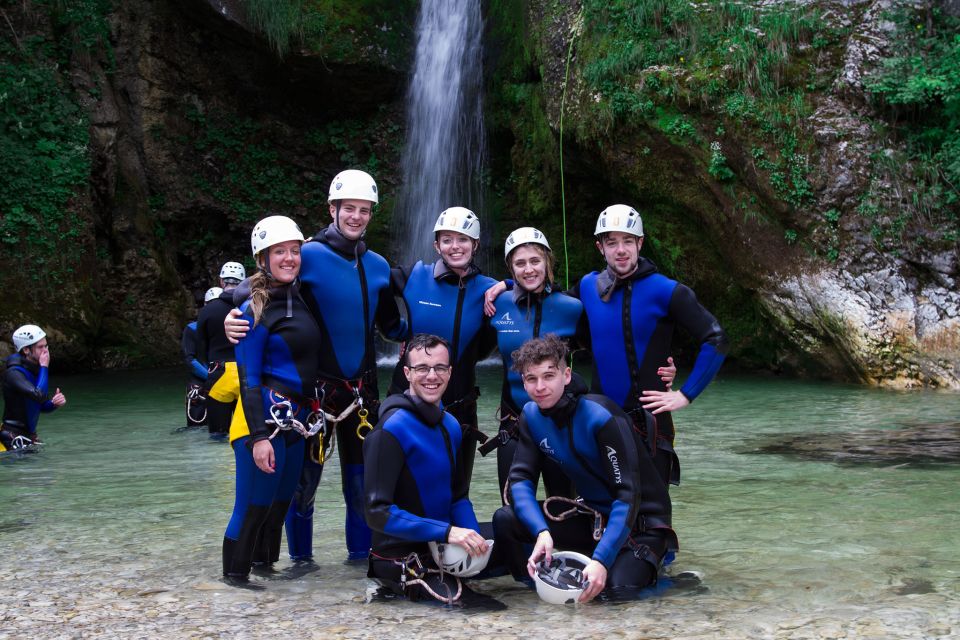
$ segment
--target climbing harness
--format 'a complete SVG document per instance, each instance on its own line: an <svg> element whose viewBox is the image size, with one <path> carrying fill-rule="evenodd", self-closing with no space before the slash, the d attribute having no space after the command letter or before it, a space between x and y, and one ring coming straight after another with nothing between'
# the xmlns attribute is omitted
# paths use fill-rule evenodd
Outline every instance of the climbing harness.
<svg viewBox="0 0 960 640"><path fill-rule="evenodd" d="M400 581L401 589L405 592L410 587L419 585L431 596L441 602L452 606L462 595L462 584L459 578L451 574L447 574L441 569L436 569L425 567L419 556L415 551L402 559L393 559L394 564L398 565L401 570ZM451 596L449 588L446 597L438 593L426 582L425 577L432 574L441 575L441 583L446 587L442 580L443 575L451 575L457 586L456 593Z"/></svg>
<svg viewBox="0 0 960 640"><path fill-rule="evenodd" d="M485 456L495 449L505 445L512 439L516 438L518 434L518 429L519 417L511 412L507 408L508 416L502 417L503 406L497 409L497 418L500 424L500 429L496 436L487 439L478 449L481 456Z"/></svg>
<svg viewBox="0 0 960 640"><path fill-rule="evenodd" d="M201 390L201 385L195 384L191 384L186 396L186 415L189 422L195 424L203 424L207 418L207 409L204 403L206 399ZM199 405L203 408L203 415L198 419L194 419L191 409Z"/></svg>
<svg viewBox="0 0 960 640"><path fill-rule="evenodd" d="M543 510L546 517L553 521L558 522L564 521L578 515L582 515L593 516L594 520L593 531L593 537L594 541L600 541L604 529L603 514L585 504L581 497L575 500L562 496L553 496L547 498L543 504ZM571 505L567 510L555 515L550 512L548 507L552 503L565 503Z"/></svg>

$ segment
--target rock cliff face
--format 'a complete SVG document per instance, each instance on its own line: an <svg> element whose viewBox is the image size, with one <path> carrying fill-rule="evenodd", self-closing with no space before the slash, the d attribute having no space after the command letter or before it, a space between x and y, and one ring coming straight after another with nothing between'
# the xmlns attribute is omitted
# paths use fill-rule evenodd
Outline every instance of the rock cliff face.
<svg viewBox="0 0 960 640"><path fill-rule="evenodd" d="M268 211L284 211L312 231L326 222L326 189L333 174L344 166L384 165L377 173L384 192L391 193L405 78L414 20L412 2L399 2L350 24L349 16L327 20L313 42L303 41L281 59L242 13L243 3L199 0L135 1L118 3L78 2L80 15L56 13L54 3L27 3L4 14L21 38L62 45L68 56L59 90L81 103L89 122L90 173L88 187L80 186L70 205L82 228L80 263L72 266L60 287L43 287L15 299L0 321L0 331L6 335L18 324L32 320L47 327L55 343L55 365L72 368L147 366L177 362L179 335L226 259L250 262L248 237L253 222ZM27 235L3 245L4 289L14 289L19 263L30 247ZM23 48L6 53L24 69L38 66L55 67L57 60ZM83 22L103 21L102 34L84 47L76 42ZM373 231L386 229L390 206L389 198ZM361 2L343 14L374 3Z"/></svg>
<svg viewBox="0 0 960 640"><path fill-rule="evenodd" d="M960 389L960 301L955 282L959 269L956 239L937 227L943 211L918 212L910 200L918 181L909 163L882 162L902 154L902 145L883 132L883 117L871 104L863 84L895 36L887 2L804 3L817 10L816 35L793 44L798 52L787 62L779 92L788 94L799 81L804 104L791 130L793 155L775 163L775 128L753 125L734 107L761 94L749 89L700 98L695 89L712 70L682 57L673 64L629 70L631 61L644 55L642 47L664 45L644 42L630 55L592 45L606 37L596 23L598 16L640 16L616 2L600 10L594 1L547 2L534 0L523 17L532 41L523 51L528 60L518 68L502 58L497 61L501 81L500 104L511 108L511 91L526 93L525 104L543 104L543 124L514 117L493 133L510 152L509 161L498 167L504 180L522 180L533 156L546 157L543 203L522 194L515 197L519 210L545 210L542 223L553 237L552 213L559 210L558 162L543 152L559 142L562 115L567 210L573 218L574 237L587 237L592 215L617 200L633 204L645 215L646 251L666 272L690 284L734 335L733 359L751 368L782 370L895 387L929 385ZM515 61L517 44L493 21L491 40ZM618 116L619 104L652 96L652 103L628 110L630 117ZM784 185L785 166L800 166L807 178ZM746 2L758 11L777 11L798 3ZM603 65L616 68L618 86L603 85ZM650 81L675 83L672 93L650 93ZM829 34L833 41L811 53L818 34ZM689 4L707 21L711 3ZM724 53L735 57L741 44L731 38ZM614 113L605 128L596 126L605 109ZM729 77L733 60L715 70ZM547 143L530 143L537 130ZM790 71L802 64L813 72Z"/></svg>

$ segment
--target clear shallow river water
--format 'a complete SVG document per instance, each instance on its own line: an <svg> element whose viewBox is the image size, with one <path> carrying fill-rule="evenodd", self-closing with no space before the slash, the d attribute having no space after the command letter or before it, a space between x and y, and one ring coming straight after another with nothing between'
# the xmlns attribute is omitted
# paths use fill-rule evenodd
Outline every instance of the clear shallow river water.
<svg viewBox="0 0 960 640"><path fill-rule="evenodd" d="M183 424L181 371L166 370L54 377L69 399L65 409L41 419L40 432L47 445L38 455L0 458L0 586L0 637L238 637L459 638L566 637L683 638L960 638L960 464L915 464L901 459L853 465L757 451L795 434L823 434L820 445L827 459L834 435L863 430L897 430L960 420L960 393L892 391L747 377L724 377L676 418L684 484L671 490L681 551L670 572L695 571L703 576L699 587L675 588L645 601L560 608L541 603L533 593L503 577L478 586L509 606L505 612L452 611L400 602L365 602L368 584L363 566L345 564L338 468L331 464L320 487L315 538L317 571L300 574L283 558L276 576L255 578L262 591L237 590L220 583L220 545L233 500L233 456L228 447L198 431L176 432ZM488 519L498 505L495 459L477 459L472 495L480 520ZM483 366L482 428L492 435L500 369Z"/></svg>

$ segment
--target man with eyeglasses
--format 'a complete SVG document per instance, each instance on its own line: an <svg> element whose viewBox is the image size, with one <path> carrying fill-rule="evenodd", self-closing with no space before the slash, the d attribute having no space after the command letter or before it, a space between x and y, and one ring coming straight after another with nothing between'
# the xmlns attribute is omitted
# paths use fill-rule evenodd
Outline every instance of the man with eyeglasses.
<svg viewBox="0 0 960 640"><path fill-rule="evenodd" d="M468 479L459 455L463 430L454 417L442 409L441 399L451 376L449 348L445 340L435 335L417 334L407 342L403 371L410 387L406 392L389 396L381 406L380 421L364 442L366 503L365 512L367 522L373 533L368 575L384 587L413 601L431 596L452 603L469 594L471 599L481 597L459 584L457 577L438 571L432 561L428 542L458 544L475 558L486 554L488 547L468 496Z"/></svg>

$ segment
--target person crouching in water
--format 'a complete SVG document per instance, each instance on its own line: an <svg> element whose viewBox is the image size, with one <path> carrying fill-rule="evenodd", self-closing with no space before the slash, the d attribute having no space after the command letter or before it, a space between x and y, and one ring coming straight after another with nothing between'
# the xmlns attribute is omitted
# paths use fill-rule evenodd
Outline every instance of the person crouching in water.
<svg viewBox="0 0 960 640"><path fill-rule="evenodd" d="M66 403L66 399L60 388L48 399L48 369L50 361L50 353L45 332L37 325L23 325L13 332L13 341L16 352L7 358L3 382L4 411L0 431L0 451L19 449L40 443L37 428L40 413L52 412Z"/></svg>
<svg viewBox="0 0 960 640"><path fill-rule="evenodd" d="M550 562L555 548L583 553L592 559L582 573L588 583L579 600L587 603L603 591L613 599L635 597L641 589L655 584L666 552L678 549L677 537L671 527L671 504L666 484L658 473L649 452L625 412L606 396L589 394L580 377L573 377L567 362L567 346L554 334L528 341L513 354L513 368L521 374L525 390L532 400L523 407L519 423L519 441L509 476L509 490L512 506L504 506L493 515L498 545L509 555L511 572L520 581L526 574L533 578L538 561ZM558 464L574 485L580 501L552 497L542 505L536 501L535 486L546 459ZM524 561L523 545L536 541L532 553Z"/></svg>
<svg viewBox="0 0 960 640"><path fill-rule="evenodd" d="M470 604L478 600L499 604L494 600L473 592L461 583L458 576L478 573L488 559L491 549L483 535L467 493L468 479L461 449L462 428L455 418L441 408L441 400L451 375L449 346L444 339L431 334L416 334L407 343L404 358L404 373L410 385L406 392L389 396L382 404L379 423L365 439L363 450L365 465L365 518L373 533L368 575L382 586L412 601L442 602L448 604ZM461 557L454 567L444 564L443 571L430 556L438 543L458 548Z"/></svg>
<svg viewBox="0 0 960 640"><path fill-rule="evenodd" d="M298 288L303 235L294 221L284 216L269 216L254 226L251 241L252 251L259 270L250 282L251 293L240 309L253 328L236 348L241 401L246 420L233 422L230 440L236 459L236 495L233 513L226 530L223 543L223 572L228 581L246 582L253 562L272 563L279 559L282 524L299 477L303 458L304 440L308 427L318 368L317 345L321 339L319 328L300 296Z"/></svg>

